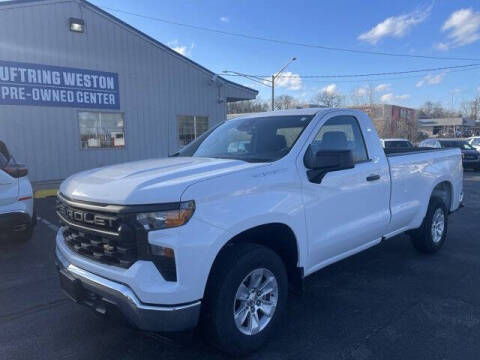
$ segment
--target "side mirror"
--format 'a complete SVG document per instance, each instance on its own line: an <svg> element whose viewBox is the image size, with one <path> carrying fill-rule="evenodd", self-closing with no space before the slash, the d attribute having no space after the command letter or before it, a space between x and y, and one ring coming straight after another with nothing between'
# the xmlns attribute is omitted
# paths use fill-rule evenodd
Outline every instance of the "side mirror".
<svg viewBox="0 0 480 360"><path fill-rule="evenodd" d="M307 174L310 181L316 183L320 183L325 175L330 172L354 168L354 162L351 150L323 150L313 151L311 144L305 153L304 162L305 167L308 169Z"/></svg>

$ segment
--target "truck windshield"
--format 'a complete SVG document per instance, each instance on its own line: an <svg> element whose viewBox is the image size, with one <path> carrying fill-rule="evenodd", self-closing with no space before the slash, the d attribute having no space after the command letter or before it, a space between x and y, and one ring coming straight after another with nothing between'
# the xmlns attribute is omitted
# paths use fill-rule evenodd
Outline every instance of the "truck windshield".
<svg viewBox="0 0 480 360"><path fill-rule="evenodd" d="M278 160L288 153L311 120L313 116L297 116L279 116L244 118L229 120L210 130L178 152L177 156L186 156L234 159L250 162L270 162Z"/></svg>

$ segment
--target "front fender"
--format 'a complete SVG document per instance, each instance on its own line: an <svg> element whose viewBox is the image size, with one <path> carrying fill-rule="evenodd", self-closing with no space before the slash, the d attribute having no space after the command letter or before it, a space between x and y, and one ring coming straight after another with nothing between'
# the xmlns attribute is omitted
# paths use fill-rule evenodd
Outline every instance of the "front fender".
<svg viewBox="0 0 480 360"><path fill-rule="evenodd" d="M294 169L284 167L280 164L273 164L266 170L262 168L261 172L255 169L203 181L195 184L186 189L181 200L194 199L196 203L195 217L199 220L224 230L226 235L217 241L215 249L219 251L227 242L235 236L249 229L262 225L274 223L286 224L293 232L297 240L297 246L300 266L304 264L307 254L307 245L305 229L305 219L301 186Z"/></svg>

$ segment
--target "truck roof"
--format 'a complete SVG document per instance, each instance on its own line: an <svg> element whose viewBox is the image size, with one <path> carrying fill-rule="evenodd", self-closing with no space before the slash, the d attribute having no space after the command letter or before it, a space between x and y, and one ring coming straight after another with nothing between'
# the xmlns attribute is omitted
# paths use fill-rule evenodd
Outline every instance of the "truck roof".
<svg viewBox="0 0 480 360"><path fill-rule="evenodd" d="M411 141L405 138L383 138L380 140L385 141L404 141L409 142Z"/></svg>
<svg viewBox="0 0 480 360"><path fill-rule="evenodd" d="M322 112L326 113L334 109L337 110L347 110L352 111L352 109L334 108L304 108L300 109L294 109L280 110L264 112L253 113L249 113L236 118L247 117L260 117L281 116L304 115L315 115Z"/></svg>

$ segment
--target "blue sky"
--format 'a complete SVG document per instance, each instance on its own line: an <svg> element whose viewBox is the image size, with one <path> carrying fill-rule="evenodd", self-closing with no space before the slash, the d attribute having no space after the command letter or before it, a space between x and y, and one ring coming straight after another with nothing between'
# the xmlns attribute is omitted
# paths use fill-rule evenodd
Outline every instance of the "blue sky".
<svg viewBox="0 0 480 360"><path fill-rule="evenodd" d="M434 2L402 1L344 1L269 1L238 0L234 1L192 0L161 1L151 0L134 1L124 0L92 0L97 6L114 8L164 19L227 31L290 41L363 50L447 57L479 58L479 61L444 60L387 57L337 52L246 39L196 30L107 10L133 26L177 50L213 71L231 70L256 75L267 75L277 72L293 55L298 59L286 70L293 75L324 75L400 71L480 63L480 0L461 1L438 0ZM330 80L314 79L283 78L277 85L276 94L289 94L308 102L318 91L341 92L349 100L352 94L362 94L366 85L377 88L375 95L378 101L416 107L427 100L440 101L447 107L456 107L480 93L480 68L466 71L439 71L396 77L391 76L367 81L334 79ZM238 82L260 90L259 97L268 100L270 89L245 79L233 78Z"/></svg>

